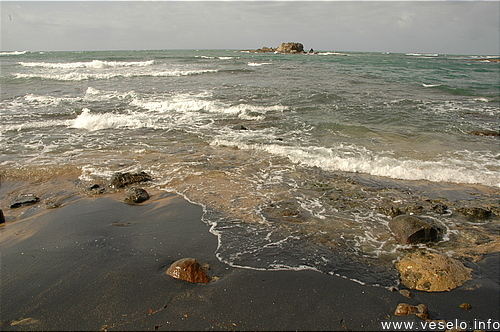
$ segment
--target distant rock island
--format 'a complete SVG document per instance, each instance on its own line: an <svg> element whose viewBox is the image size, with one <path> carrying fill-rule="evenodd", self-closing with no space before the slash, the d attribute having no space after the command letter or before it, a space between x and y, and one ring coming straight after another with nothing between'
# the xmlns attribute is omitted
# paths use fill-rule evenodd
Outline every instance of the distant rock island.
<svg viewBox="0 0 500 332"><path fill-rule="evenodd" d="M304 47L302 43L292 42L288 42L290 43L281 43L280 47L274 48L264 47L259 49L251 50L245 50L241 52L262 53L271 53L294 54L317 54L317 52L316 52L311 48L308 52L304 51Z"/></svg>

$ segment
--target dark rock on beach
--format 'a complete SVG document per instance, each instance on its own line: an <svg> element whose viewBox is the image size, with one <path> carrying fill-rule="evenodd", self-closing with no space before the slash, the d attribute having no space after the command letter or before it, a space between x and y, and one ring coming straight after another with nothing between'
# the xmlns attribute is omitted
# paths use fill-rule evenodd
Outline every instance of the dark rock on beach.
<svg viewBox="0 0 500 332"><path fill-rule="evenodd" d="M427 306L423 304L420 304L416 306L410 305L406 303L399 303L394 313L396 315L400 316L414 314L419 317L425 320L430 319Z"/></svg>
<svg viewBox="0 0 500 332"><path fill-rule="evenodd" d="M124 199L124 202L128 204L134 204L143 202L149 199L149 195L145 189L134 187L128 190L127 194Z"/></svg>
<svg viewBox="0 0 500 332"><path fill-rule="evenodd" d="M211 277L207 274L204 268L193 258L184 258L175 262L167 269L166 273L174 278L183 280L194 283L208 283L211 281Z"/></svg>
<svg viewBox="0 0 500 332"><path fill-rule="evenodd" d="M37 197L33 194L24 194L19 196L13 200L10 206L11 209L18 208L24 206L31 205L35 204L39 202L39 198Z"/></svg>
<svg viewBox="0 0 500 332"><path fill-rule="evenodd" d="M435 241L438 239L440 232L438 228L417 217L408 215L401 215L395 217L390 221L388 226L399 243L404 244L424 243L425 242Z"/></svg>
<svg viewBox="0 0 500 332"><path fill-rule="evenodd" d="M398 291L400 292L399 293L403 296L408 298L412 298L413 295L411 293L408 289L402 289Z"/></svg>
<svg viewBox="0 0 500 332"><path fill-rule="evenodd" d="M142 171L143 172L135 173L128 173L130 172L122 173L115 173L112 178L110 184L111 187L117 188L121 188L131 184L139 183L143 182L152 181L152 177L146 173Z"/></svg>
<svg viewBox="0 0 500 332"><path fill-rule="evenodd" d="M469 303L462 303L459 307L464 310L471 310L472 307L471 306Z"/></svg>

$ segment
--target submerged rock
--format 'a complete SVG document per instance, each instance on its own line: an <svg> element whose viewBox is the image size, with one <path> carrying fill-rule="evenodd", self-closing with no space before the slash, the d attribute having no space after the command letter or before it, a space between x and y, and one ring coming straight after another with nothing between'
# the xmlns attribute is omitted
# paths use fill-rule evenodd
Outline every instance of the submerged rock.
<svg viewBox="0 0 500 332"><path fill-rule="evenodd" d="M408 215L401 215L393 218L388 225L391 231L399 243L404 244L424 243L425 242L435 241L438 239L440 232L436 227L417 217Z"/></svg>
<svg viewBox="0 0 500 332"><path fill-rule="evenodd" d="M39 198L37 197L33 194L24 194L19 196L13 200L10 206L11 209L18 208L24 206L35 204L39 202Z"/></svg>
<svg viewBox="0 0 500 332"><path fill-rule="evenodd" d="M407 288L430 292L448 291L460 286L466 281L471 279L471 273L472 269L467 268L460 262L454 259L435 253L417 251L409 254L402 258L396 265L396 267L400 274L401 281Z"/></svg>
<svg viewBox="0 0 500 332"><path fill-rule="evenodd" d="M488 210L478 207L466 207L462 208L459 208L458 211L459 212L463 214L465 216L472 219L486 219L490 217L492 213Z"/></svg>
<svg viewBox="0 0 500 332"><path fill-rule="evenodd" d="M117 188L121 188L126 186L132 184L143 182L152 181L152 177L143 171L139 173L128 173L130 172L122 173L115 173L112 178L110 183L111 187Z"/></svg>
<svg viewBox="0 0 500 332"><path fill-rule="evenodd" d="M386 202L385 202L378 207L379 212L380 212L393 218L399 215L403 214L405 213L401 211L398 206L392 203Z"/></svg>
<svg viewBox="0 0 500 332"><path fill-rule="evenodd" d="M128 204L140 203L145 201L149 199L149 195L145 189L134 187L129 189L127 194L124 199L124 202Z"/></svg>
<svg viewBox="0 0 500 332"><path fill-rule="evenodd" d="M167 269L166 273L172 277L178 279L184 280L190 282L195 283L199 282L206 283L210 282L211 278L205 271L203 267L193 258L185 258L179 260L175 262Z"/></svg>
<svg viewBox="0 0 500 332"><path fill-rule="evenodd" d="M490 136L499 137L500 135L500 131L484 130L482 131L474 131L470 132L471 135L478 136Z"/></svg>
<svg viewBox="0 0 500 332"><path fill-rule="evenodd" d="M439 214L446 214L448 211L448 206L445 206L447 205L440 203L436 203L438 204L434 204L431 208L432 211Z"/></svg>

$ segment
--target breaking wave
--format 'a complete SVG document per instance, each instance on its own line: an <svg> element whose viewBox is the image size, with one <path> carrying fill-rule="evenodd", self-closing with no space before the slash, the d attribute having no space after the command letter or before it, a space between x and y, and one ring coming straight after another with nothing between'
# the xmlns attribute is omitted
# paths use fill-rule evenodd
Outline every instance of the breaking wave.
<svg viewBox="0 0 500 332"><path fill-rule="evenodd" d="M38 67L56 69L65 69L88 68L93 68L97 69L106 68L129 67L142 67L149 66L154 64L154 60L131 62L105 61L98 60L94 60L89 62L79 62L59 63L37 62L18 62L19 65L26 67Z"/></svg>

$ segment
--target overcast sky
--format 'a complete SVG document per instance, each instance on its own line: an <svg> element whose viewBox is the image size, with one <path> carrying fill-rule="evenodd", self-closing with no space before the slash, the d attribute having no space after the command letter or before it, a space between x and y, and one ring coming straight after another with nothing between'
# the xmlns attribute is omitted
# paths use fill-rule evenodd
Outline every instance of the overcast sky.
<svg viewBox="0 0 500 332"><path fill-rule="evenodd" d="M1 38L0 45L2 51L45 50L110 50L149 49L244 49L279 46L281 42L295 41L303 43L306 49L342 51L406 52L452 54L499 54L500 1L387 1L379 2L365 1L212 1L53 1L47 2L1 1Z"/></svg>

